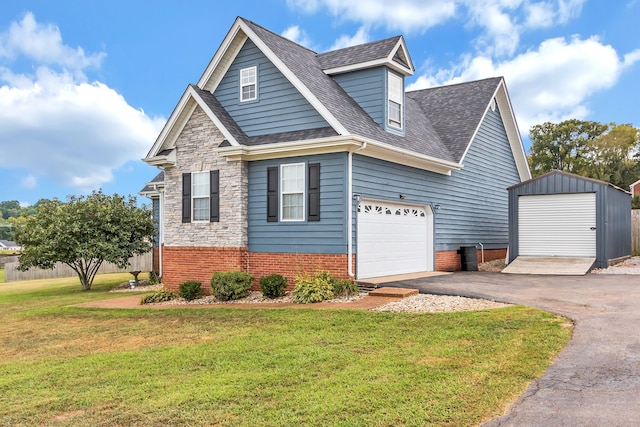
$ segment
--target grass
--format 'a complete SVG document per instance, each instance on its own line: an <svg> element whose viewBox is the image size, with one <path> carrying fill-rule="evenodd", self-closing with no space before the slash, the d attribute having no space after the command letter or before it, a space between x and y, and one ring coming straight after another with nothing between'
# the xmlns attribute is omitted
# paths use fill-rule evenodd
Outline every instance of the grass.
<svg viewBox="0 0 640 427"><path fill-rule="evenodd" d="M571 326L564 318L521 306L495 310L441 314L398 314L348 310L215 308L211 309L127 310L92 309L69 306L76 303L120 296L106 291L131 275L98 275L92 291L82 292L76 279L8 283L0 286L0 425L119 425L126 426L167 425L273 426L294 425L360 426L423 425L457 426L476 425L502 413L533 379L539 377L571 336Z"/></svg>

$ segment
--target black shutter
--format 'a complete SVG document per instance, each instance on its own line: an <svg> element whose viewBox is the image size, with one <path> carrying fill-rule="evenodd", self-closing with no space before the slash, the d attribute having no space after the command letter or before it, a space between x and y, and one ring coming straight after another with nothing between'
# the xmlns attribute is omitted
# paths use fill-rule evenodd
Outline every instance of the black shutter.
<svg viewBox="0 0 640 427"><path fill-rule="evenodd" d="M210 222L219 222L219 170L210 171Z"/></svg>
<svg viewBox="0 0 640 427"><path fill-rule="evenodd" d="M191 222L191 173L183 173L182 178L183 179L182 186L182 222L187 223Z"/></svg>
<svg viewBox="0 0 640 427"><path fill-rule="evenodd" d="M268 167L267 170L267 222L277 222L278 220L278 167Z"/></svg>
<svg viewBox="0 0 640 427"><path fill-rule="evenodd" d="M308 164L308 221L320 221L320 163Z"/></svg>

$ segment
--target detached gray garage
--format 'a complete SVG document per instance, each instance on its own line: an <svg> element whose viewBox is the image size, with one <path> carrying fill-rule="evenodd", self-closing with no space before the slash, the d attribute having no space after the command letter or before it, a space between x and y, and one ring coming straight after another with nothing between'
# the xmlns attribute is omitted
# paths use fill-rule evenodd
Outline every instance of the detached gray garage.
<svg viewBox="0 0 640 427"><path fill-rule="evenodd" d="M631 255L631 197L629 193L608 183L559 171L554 171L508 188L509 194L509 264L518 257L570 257L595 258L594 268L606 268L610 261Z"/></svg>

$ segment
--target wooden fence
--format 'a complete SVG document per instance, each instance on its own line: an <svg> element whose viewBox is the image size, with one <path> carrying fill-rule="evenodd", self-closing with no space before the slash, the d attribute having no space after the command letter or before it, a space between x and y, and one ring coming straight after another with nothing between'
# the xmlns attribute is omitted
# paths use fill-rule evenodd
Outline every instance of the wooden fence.
<svg viewBox="0 0 640 427"><path fill-rule="evenodd" d="M640 256L640 209L632 209L632 219L631 223L632 227L632 256Z"/></svg>
<svg viewBox="0 0 640 427"><path fill-rule="evenodd" d="M67 265L60 263L56 264L53 269L47 270L32 268L25 272L17 271L18 262L5 264L5 282L41 279L72 277L77 276L76 272ZM130 267L122 270L115 265L110 263L103 263L98 271L99 274L106 273L124 272L135 271L152 271L152 251L145 254L129 259Z"/></svg>

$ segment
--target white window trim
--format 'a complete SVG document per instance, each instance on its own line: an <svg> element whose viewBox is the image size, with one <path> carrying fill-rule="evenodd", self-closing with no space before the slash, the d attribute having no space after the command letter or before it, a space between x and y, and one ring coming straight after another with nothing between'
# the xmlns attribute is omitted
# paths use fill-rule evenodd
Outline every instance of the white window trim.
<svg viewBox="0 0 640 427"><path fill-rule="evenodd" d="M203 223L210 222L211 211L210 200L211 196L210 179L210 171L202 171L198 172L192 172L191 183L191 217L193 223ZM196 196L194 191L195 181L194 175L205 175L208 189L205 196ZM207 218L203 219L196 220L195 210L196 208L195 199L207 199L208 213Z"/></svg>
<svg viewBox="0 0 640 427"><path fill-rule="evenodd" d="M280 221L285 222L305 222L306 214L307 181L306 163L302 162L303 163L296 163L280 164L279 183L279 197L280 201L279 206L279 211ZM302 166L303 170L303 175L302 192L286 192L283 190L284 170L287 167L291 167L294 166ZM284 219L284 195L288 194L302 194L302 209L301 218L297 219Z"/></svg>
<svg viewBox="0 0 640 427"><path fill-rule="evenodd" d="M404 95L403 78L395 74L388 70L387 87L387 125L396 129L403 130L404 112ZM400 119L399 125L391 121L390 108L391 101L399 105ZM400 84L400 97L392 96L391 85L392 79L397 79Z"/></svg>
<svg viewBox="0 0 640 427"><path fill-rule="evenodd" d="M258 94L258 81L257 66L253 66L251 67L247 67L240 70L240 76L239 80L240 84L240 92L239 94L240 98L240 102L244 102L257 100ZM255 87L254 96L250 98L243 98L243 91L244 87L254 85ZM253 82L247 83L243 83L243 72L253 70L254 78Z"/></svg>

